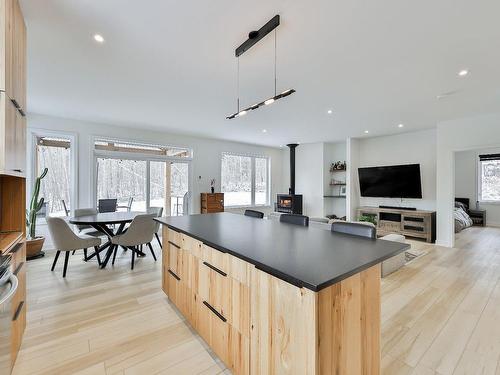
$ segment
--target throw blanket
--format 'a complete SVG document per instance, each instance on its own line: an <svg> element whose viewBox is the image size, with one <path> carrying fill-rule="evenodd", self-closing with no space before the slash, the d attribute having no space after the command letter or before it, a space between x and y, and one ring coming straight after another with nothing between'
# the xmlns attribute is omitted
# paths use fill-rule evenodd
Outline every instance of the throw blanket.
<svg viewBox="0 0 500 375"><path fill-rule="evenodd" d="M469 216L464 209L462 205L457 202L456 202L454 211L455 227L455 233L459 233L460 232L464 229L473 225L473 221L472 220Z"/></svg>

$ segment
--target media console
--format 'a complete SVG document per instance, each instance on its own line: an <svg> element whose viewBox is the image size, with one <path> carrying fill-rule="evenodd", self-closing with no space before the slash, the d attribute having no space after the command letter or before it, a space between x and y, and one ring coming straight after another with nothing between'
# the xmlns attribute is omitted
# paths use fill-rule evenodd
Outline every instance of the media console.
<svg viewBox="0 0 500 375"><path fill-rule="evenodd" d="M375 218L377 229L377 235L382 236L392 233L401 234L408 237L420 238L434 244L436 237L436 212L424 210L409 210L405 208L392 208L370 207L360 207L357 211L357 216L371 216Z"/></svg>

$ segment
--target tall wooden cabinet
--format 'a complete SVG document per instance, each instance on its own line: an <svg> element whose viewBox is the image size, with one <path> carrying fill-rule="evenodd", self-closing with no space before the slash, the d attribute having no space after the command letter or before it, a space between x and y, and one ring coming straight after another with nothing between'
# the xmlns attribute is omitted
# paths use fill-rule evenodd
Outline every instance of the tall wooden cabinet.
<svg viewBox="0 0 500 375"><path fill-rule="evenodd" d="M26 323L26 229L25 220L26 198L26 99L26 29L21 9L18 0L0 0L0 254L11 254L11 271L19 279L19 285L12 303L11 357L13 366L15 362L21 343Z"/></svg>

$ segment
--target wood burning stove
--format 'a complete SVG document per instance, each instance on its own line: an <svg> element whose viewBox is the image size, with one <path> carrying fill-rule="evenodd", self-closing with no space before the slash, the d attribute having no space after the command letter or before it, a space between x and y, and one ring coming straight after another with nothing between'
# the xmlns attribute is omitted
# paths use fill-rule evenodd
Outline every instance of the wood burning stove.
<svg viewBox="0 0 500 375"><path fill-rule="evenodd" d="M287 145L290 149L290 186L288 194L277 194L277 200L275 210L278 212L296 214L302 214L302 210L303 202L302 195L295 194L295 149L299 144L289 144Z"/></svg>

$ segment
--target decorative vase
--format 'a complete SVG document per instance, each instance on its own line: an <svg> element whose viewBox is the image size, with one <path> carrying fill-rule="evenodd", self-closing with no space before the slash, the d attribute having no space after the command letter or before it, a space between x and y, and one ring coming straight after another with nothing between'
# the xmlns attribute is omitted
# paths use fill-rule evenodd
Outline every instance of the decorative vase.
<svg viewBox="0 0 500 375"><path fill-rule="evenodd" d="M43 257L44 257L45 253L41 250L43 246L45 239L46 238L42 236L38 236L33 239L27 239L26 242L26 256L27 260L31 260L36 259Z"/></svg>
<svg viewBox="0 0 500 375"><path fill-rule="evenodd" d="M213 194L215 191L214 187L211 187L211 193Z"/></svg>

